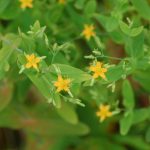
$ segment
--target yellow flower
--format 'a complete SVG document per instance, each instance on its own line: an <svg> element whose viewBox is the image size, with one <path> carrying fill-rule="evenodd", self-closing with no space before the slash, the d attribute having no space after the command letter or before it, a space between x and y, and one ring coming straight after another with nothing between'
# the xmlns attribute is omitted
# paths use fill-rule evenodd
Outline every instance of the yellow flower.
<svg viewBox="0 0 150 150"><path fill-rule="evenodd" d="M34 68L38 70L38 63L42 60L38 57L37 57L33 54L29 55L27 55L25 56L27 61L27 62L25 66L25 68L28 68L26 69L30 68Z"/></svg>
<svg viewBox="0 0 150 150"><path fill-rule="evenodd" d="M21 7L23 9L28 8L32 8L33 6L32 2L33 4L33 0L20 0L21 4L20 8Z"/></svg>
<svg viewBox="0 0 150 150"><path fill-rule="evenodd" d="M66 0L58 0L58 3L61 4L65 4L66 2Z"/></svg>
<svg viewBox="0 0 150 150"><path fill-rule="evenodd" d="M107 73L107 69L106 68L102 68L102 65L104 65L100 62L96 62L96 64L95 65L91 65L89 69L90 69L90 71L94 72L93 77L94 78L98 78L99 76L103 78L104 79L106 79L105 74L106 71Z"/></svg>
<svg viewBox="0 0 150 150"><path fill-rule="evenodd" d="M94 27L93 25L84 25L84 29L82 33L83 37L84 35L87 40L88 40L93 36L95 36Z"/></svg>
<svg viewBox="0 0 150 150"><path fill-rule="evenodd" d="M63 90L67 92L69 92L69 88L71 80L69 79L63 79L61 75L60 76L59 74L58 79L54 84L55 87L57 87L57 92L63 91Z"/></svg>
<svg viewBox="0 0 150 150"><path fill-rule="evenodd" d="M111 117L112 116L112 112L109 111L110 107L109 105L105 105L101 104L99 108L99 110L96 114L99 118L100 116L100 120L101 122L104 121L107 117Z"/></svg>

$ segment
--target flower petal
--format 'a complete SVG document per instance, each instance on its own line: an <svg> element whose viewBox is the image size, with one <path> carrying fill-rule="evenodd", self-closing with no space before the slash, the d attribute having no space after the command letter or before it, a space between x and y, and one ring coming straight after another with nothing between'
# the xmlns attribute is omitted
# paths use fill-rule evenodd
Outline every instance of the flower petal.
<svg viewBox="0 0 150 150"><path fill-rule="evenodd" d="M26 64L25 67L26 68L31 68L32 66L32 64L30 62Z"/></svg>

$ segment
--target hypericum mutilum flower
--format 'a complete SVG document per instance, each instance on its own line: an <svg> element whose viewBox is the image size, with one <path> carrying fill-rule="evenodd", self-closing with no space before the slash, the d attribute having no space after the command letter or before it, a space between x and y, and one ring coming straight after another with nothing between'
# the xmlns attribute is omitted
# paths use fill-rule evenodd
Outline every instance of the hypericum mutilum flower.
<svg viewBox="0 0 150 150"><path fill-rule="evenodd" d="M57 93L58 92L64 91L69 92L70 85L71 81L70 79L63 79L61 75L60 76L59 74L58 79L54 84L54 85L57 89Z"/></svg>
<svg viewBox="0 0 150 150"><path fill-rule="evenodd" d="M93 73L93 78L98 78L99 76L103 78L104 79L106 79L105 74L106 71L107 73L107 69L106 68L102 68L102 64L103 65L101 62L97 61L95 65L91 65L89 68L89 70L93 72L94 74Z"/></svg>
<svg viewBox="0 0 150 150"><path fill-rule="evenodd" d="M95 36L94 28L95 29L93 25L84 25L84 29L82 33L83 37L84 35L86 39L89 40L91 40L89 39L93 36Z"/></svg>
<svg viewBox="0 0 150 150"><path fill-rule="evenodd" d="M99 110L96 114L99 118L100 116L100 120L101 122L104 121L107 117L111 117L112 116L112 112L108 109L110 109L110 105L105 105L101 104L99 108Z"/></svg>
<svg viewBox="0 0 150 150"><path fill-rule="evenodd" d="M33 6L33 0L20 0L21 4L20 8L21 7L23 9L28 8L32 8Z"/></svg>
<svg viewBox="0 0 150 150"><path fill-rule="evenodd" d="M25 65L25 68L30 69L28 68L33 68L37 70L38 70L38 65L41 60L40 57L37 57L33 54L29 55L25 55L27 62Z"/></svg>

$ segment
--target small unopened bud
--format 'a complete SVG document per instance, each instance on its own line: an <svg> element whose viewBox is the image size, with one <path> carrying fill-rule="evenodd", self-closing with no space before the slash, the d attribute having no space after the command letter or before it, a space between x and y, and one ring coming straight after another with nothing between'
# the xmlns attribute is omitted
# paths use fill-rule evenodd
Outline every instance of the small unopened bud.
<svg viewBox="0 0 150 150"><path fill-rule="evenodd" d="M84 58L89 59L94 59L96 58L92 55L87 55L89 56L84 56Z"/></svg>
<svg viewBox="0 0 150 150"><path fill-rule="evenodd" d="M96 55L101 55L103 54L99 51L97 50L93 50L95 51L91 51Z"/></svg>

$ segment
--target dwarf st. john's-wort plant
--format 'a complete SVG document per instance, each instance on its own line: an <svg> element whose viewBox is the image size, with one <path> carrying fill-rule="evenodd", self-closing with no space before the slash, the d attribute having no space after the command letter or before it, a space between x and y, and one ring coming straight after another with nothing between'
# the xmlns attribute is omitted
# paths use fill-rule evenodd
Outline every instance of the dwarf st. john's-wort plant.
<svg viewBox="0 0 150 150"><path fill-rule="evenodd" d="M150 119L149 97L150 89L150 3L146 0L109 0L107 1L91 0L0 0L0 128L0 138L3 130L7 133L9 129L20 134L16 137L20 139L21 146L9 143L4 144L0 139L0 150L18 147L28 150L32 149L57 150L116 150L150 150L150 129L149 127ZM17 138L11 137L15 140Z"/></svg>

